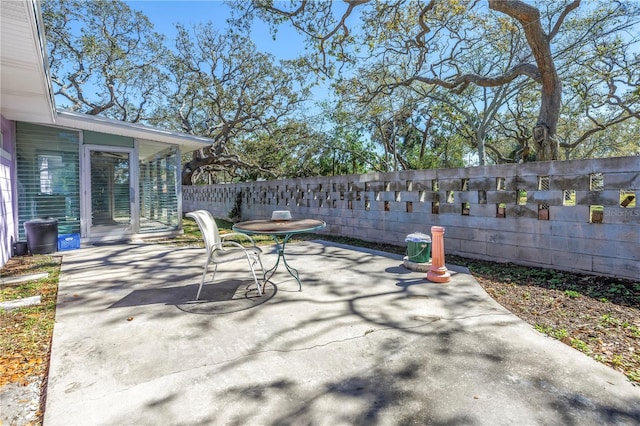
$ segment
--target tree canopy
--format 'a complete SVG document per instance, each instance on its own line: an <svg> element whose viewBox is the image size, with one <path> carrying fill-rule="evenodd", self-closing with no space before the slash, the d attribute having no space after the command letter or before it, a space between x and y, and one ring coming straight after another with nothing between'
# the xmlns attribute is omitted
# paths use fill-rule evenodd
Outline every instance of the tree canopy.
<svg viewBox="0 0 640 426"><path fill-rule="evenodd" d="M122 2L69 0L48 0L42 3L48 44L49 65L56 97L63 100L62 107L92 115L102 115L122 121L140 122L150 117L159 95L158 88L165 84L165 76L156 65L165 54L164 36L153 31L153 25L145 15Z"/></svg>
<svg viewBox="0 0 640 426"><path fill-rule="evenodd" d="M57 101L70 110L156 126L211 138L213 144L184 158L183 184L363 172L614 155L638 155L640 116L640 3L631 1L543 0L409 0L279 1L227 2L233 16L223 28L206 21L189 28L179 22L172 40L158 33L146 15L120 0L44 0L43 6L51 72ZM277 60L271 53L259 51L249 34L259 20L268 23L276 40L283 25L294 29L307 41L306 55L289 61ZM321 83L328 93L314 105L311 88Z"/></svg>
<svg viewBox="0 0 640 426"><path fill-rule="evenodd" d="M478 121L486 120L487 115L507 111L514 95L504 96L506 86L527 84L536 88L538 112L535 121L530 123L532 147L522 145L521 151L535 149L538 160L557 159L559 155L558 124L562 117L562 98L580 96L583 102L581 115L596 124L589 131L597 132L623 121L638 118L638 30L640 4L628 1L596 1L566 0L558 2L509 0L432 0L428 1L402 0L383 2L368 0L347 0L342 3L297 1L279 2L260 0L249 5L245 3L237 6L245 16L258 16L276 27L287 23L303 34L316 53L316 61L328 76L350 65L356 68L354 77L342 80L350 84L355 80L366 81L368 89L360 102L370 102L376 97L387 97L404 88L418 91L426 101L434 93L440 98L444 88L448 98L472 97L479 92L472 87L483 89L480 96L503 101L495 108L483 109ZM481 164L484 156L482 128L477 128L476 140ZM581 143L580 137L575 141L562 141L565 147ZM577 76L586 87L581 88L573 81Z"/></svg>

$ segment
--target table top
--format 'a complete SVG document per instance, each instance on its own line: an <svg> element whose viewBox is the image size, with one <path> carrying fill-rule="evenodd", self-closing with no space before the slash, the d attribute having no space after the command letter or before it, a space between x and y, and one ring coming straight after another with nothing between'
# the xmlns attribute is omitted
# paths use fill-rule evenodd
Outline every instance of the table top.
<svg viewBox="0 0 640 426"><path fill-rule="evenodd" d="M312 232L323 228L327 225L324 221L313 219L292 219L290 220L255 220L236 223L232 228L235 231L251 234L266 234L273 235L294 234L308 232Z"/></svg>

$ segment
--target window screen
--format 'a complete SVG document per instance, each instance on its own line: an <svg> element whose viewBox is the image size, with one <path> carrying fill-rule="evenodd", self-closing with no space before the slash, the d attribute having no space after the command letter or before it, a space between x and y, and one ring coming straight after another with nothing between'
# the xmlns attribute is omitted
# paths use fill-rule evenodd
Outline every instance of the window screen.
<svg viewBox="0 0 640 426"><path fill-rule="evenodd" d="M58 220L59 234L80 233L79 172L79 132L19 122L16 125L16 146L18 197L19 238L25 240L24 222L34 218L54 218Z"/></svg>
<svg viewBox="0 0 640 426"><path fill-rule="evenodd" d="M140 177L139 181L140 189L140 233L146 233L179 229L178 202L177 196L179 183L177 173L180 158L175 147L168 148L164 145L155 145L149 142L141 141L140 146Z"/></svg>

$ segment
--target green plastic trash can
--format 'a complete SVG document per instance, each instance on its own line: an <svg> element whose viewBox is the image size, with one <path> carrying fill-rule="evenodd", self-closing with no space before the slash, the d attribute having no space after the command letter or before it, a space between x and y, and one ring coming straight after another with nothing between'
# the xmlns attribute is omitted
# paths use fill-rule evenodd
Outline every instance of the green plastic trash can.
<svg viewBox="0 0 640 426"><path fill-rule="evenodd" d="M431 253L431 236L421 233L408 234L405 240L407 247L407 260L417 263L427 263L430 261Z"/></svg>

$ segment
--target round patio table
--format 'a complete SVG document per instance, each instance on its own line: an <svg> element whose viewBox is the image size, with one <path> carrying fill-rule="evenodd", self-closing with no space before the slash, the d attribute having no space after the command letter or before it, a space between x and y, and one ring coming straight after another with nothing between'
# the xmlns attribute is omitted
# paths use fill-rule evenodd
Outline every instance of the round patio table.
<svg viewBox="0 0 640 426"><path fill-rule="evenodd" d="M271 235L276 244L276 248L278 253L278 257L275 265L264 273L264 279L265 283L271 278L277 269L281 258L290 275L294 277L299 285L299 292L302 289L298 271L289 265L285 256L285 250L286 244L293 235L312 232L322 229L327 226L324 221L313 219L291 219L289 220L255 220L240 222L232 226L233 230L241 233L250 234Z"/></svg>

